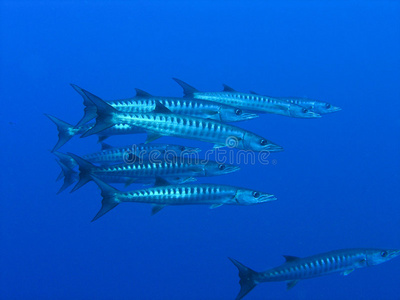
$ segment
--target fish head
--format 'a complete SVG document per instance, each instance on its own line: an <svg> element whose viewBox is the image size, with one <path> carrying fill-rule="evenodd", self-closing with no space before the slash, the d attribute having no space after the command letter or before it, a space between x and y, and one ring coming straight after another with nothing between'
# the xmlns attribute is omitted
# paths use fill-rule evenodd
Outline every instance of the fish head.
<svg viewBox="0 0 400 300"><path fill-rule="evenodd" d="M321 115L309 109L310 108L300 106L295 104L291 104L289 109L290 111L290 115L291 117L302 118L320 118L321 116Z"/></svg>
<svg viewBox="0 0 400 300"><path fill-rule="evenodd" d="M166 152L173 154L175 156L192 155L197 153L201 151L201 149L196 147L191 147L179 145L173 145L171 144L166 147Z"/></svg>
<svg viewBox="0 0 400 300"><path fill-rule="evenodd" d="M234 122L248 120L253 119L258 117L258 115L256 114L244 111L242 109L228 106L221 106L218 113L219 115L219 120L223 122Z"/></svg>
<svg viewBox="0 0 400 300"><path fill-rule="evenodd" d="M370 249L372 250L367 250L366 258L367 260L367 264L370 265L377 265L383 263L392 259L398 256L400 256L400 250L396 249Z"/></svg>
<svg viewBox="0 0 400 300"><path fill-rule="evenodd" d="M315 102L314 104L313 111L318 114L326 114L336 112L341 110L341 108L339 107L334 106L329 103L323 102Z"/></svg>
<svg viewBox="0 0 400 300"><path fill-rule="evenodd" d="M209 161L204 164L204 172L205 176L213 176L222 175L238 171L240 168L239 166L222 163L218 163L213 161Z"/></svg>
<svg viewBox="0 0 400 300"><path fill-rule="evenodd" d="M250 205L273 201L277 200L277 198L273 195L261 192L251 190L243 189L238 189L234 198L234 202L235 204L244 205Z"/></svg>
<svg viewBox="0 0 400 300"><path fill-rule="evenodd" d="M242 140L240 140L239 147L236 148L240 148L244 150L250 150L258 152L278 152L283 151L282 147L264 138L252 133L248 132L247 131L244 135Z"/></svg>

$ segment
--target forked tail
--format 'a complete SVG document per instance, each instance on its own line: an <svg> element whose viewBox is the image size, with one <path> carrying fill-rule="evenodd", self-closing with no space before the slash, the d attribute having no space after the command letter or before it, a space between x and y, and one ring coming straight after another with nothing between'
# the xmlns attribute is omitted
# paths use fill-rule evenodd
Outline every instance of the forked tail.
<svg viewBox="0 0 400 300"><path fill-rule="evenodd" d="M113 115L117 110L106 102L100 98L89 92L85 90L82 90L83 92L92 103L96 110L96 122L94 126L89 130L84 133L81 137L86 137L100 132L115 125L111 120Z"/></svg>
<svg viewBox="0 0 400 300"><path fill-rule="evenodd" d="M58 141L54 147L51 152L52 152L56 151L66 143L74 136L77 134L77 130L74 130L74 126L59 119L51 115L45 114L52 122L56 124L58 132L58 137L59 137Z"/></svg>
<svg viewBox="0 0 400 300"><path fill-rule="evenodd" d="M246 295L259 283L255 281L255 279L258 274L258 273L247 267L242 264L234 259L230 258L229 258L234 265L238 268L239 272L240 281L239 281L241 288L236 298L236 300L240 300L241 299Z"/></svg>
<svg viewBox="0 0 400 300"><path fill-rule="evenodd" d="M105 183L99 179L94 176L92 176L93 181L98 185L101 190L101 194L103 198L102 201L102 206L98 213L96 215L92 220L92 222L96 220L118 205L120 203L117 199L116 196L119 192L118 190Z"/></svg>
<svg viewBox="0 0 400 300"><path fill-rule="evenodd" d="M75 125L75 129L76 128L84 124L85 124L97 116L95 105L91 102L84 92L84 90L78 86L74 84L70 85L81 95L83 99L83 103L85 107L84 110L84 115L80 121Z"/></svg>
<svg viewBox="0 0 400 300"><path fill-rule="evenodd" d="M62 170L60 176L62 173L62 177L64 177L64 181L63 184L57 193L57 195L59 194L71 185L78 180L78 173L69 167L67 166L61 161L56 160Z"/></svg>
<svg viewBox="0 0 400 300"><path fill-rule="evenodd" d="M71 193L75 191L83 186L87 183L92 180L92 179L91 175L94 169L97 168L96 166L84 159L72 153L68 153L68 155L74 159L78 165L79 167L79 180L78 182L71 191Z"/></svg>

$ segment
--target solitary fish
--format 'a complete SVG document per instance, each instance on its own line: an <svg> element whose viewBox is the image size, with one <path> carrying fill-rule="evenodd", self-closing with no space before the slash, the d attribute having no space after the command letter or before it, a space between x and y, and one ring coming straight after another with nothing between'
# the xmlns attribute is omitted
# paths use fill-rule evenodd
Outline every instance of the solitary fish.
<svg viewBox="0 0 400 300"><path fill-rule="evenodd" d="M183 114L225 122L234 122L248 120L258 117L257 114L246 112L241 109L220 103L186 98L166 97L154 96L140 89L136 89L136 96L132 98L109 101L106 102L117 110L122 112L137 113L147 113L152 112L155 108L157 101L166 107L172 112L178 114ZM96 117L96 108L86 95L85 90L73 84L70 85L83 97L85 106L84 117L78 123L76 126L80 126Z"/></svg>
<svg viewBox="0 0 400 300"><path fill-rule="evenodd" d="M302 258L291 256L285 256L286 262L281 266L262 272L256 272L233 259L229 258L239 271L240 283L241 289L235 300L241 299L253 289L257 284L265 282L287 281L287 289L293 288L300 280L312 278L334 273L340 272L344 275L347 275L356 269L379 264L390 260L400 255L400 250L388 249L343 249L329 252L308 257Z"/></svg>
<svg viewBox="0 0 400 300"><path fill-rule="evenodd" d="M86 91L84 92L88 97L96 106L97 112L96 125L81 136L84 137L101 132L103 130L113 126L115 124L124 124L138 127L147 132L148 136L146 143L153 141L163 136L173 136L212 143L217 147L229 146L240 149L258 151L282 151L283 148L256 134L234 126L212 120L199 118L183 115L174 114L159 102L156 102L156 108L153 113L126 113L120 112L98 97Z"/></svg>
<svg viewBox="0 0 400 300"><path fill-rule="evenodd" d="M45 114L52 122L56 124L58 132L58 140L51 152L57 151L60 148L65 144L72 138L77 135L84 133L91 129L95 124L91 123L76 127L55 117L51 115ZM133 126L125 124L115 124L112 126L98 134L98 142L102 142L109 137L115 135L144 133L145 131L143 129Z"/></svg>
<svg viewBox="0 0 400 300"><path fill-rule="evenodd" d="M255 191L231 186L206 184L180 185L170 185L161 178L157 178L156 187L126 192L121 192L105 183L93 176L93 179L100 188L103 199L101 208L92 221L96 220L115 207L119 204L125 202L129 202L148 203L153 205L152 214L156 213L166 206L173 205L200 205L198 204L209 205L212 209L224 205L252 205L276 200L276 197L273 195Z"/></svg>
<svg viewBox="0 0 400 300"><path fill-rule="evenodd" d="M308 98L304 97L276 97L277 99L281 99L293 104L295 104L308 109L313 112L320 114L326 114L336 112L342 110L340 107L334 106L332 104L325 102ZM250 94L261 95L251 90Z"/></svg>
<svg viewBox="0 0 400 300"><path fill-rule="evenodd" d="M276 114L292 117L301 118L320 118L320 115L308 109L281 99L267 96L245 93L239 92L224 84L224 90L220 92L201 92L183 81L176 78L173 78L183 89L185 96L203 100L218 102L223 104L227 104L251 111Z"/></svg>
<svg viewBox="0 0 400 300"><path fill-rule="evenodd" d="M84 185L92 179L92 175L96 176L99 174L103 176L121 176L127 178L131 178L131 183L136 182L137 178L151 178L160 177L164 178L169 177L184 177L188 178L216 176L238 171L241 167L227 164L221 164L214 161L207 161L205 162L183 157L177 158L171 160L147 161L140 161L140 159L133 160L131 163L126 163L107 166L96 166L80 157L72 153L68 153L77 163L79 166L79 180L78 182L71 192L75 191Z"/></svg>

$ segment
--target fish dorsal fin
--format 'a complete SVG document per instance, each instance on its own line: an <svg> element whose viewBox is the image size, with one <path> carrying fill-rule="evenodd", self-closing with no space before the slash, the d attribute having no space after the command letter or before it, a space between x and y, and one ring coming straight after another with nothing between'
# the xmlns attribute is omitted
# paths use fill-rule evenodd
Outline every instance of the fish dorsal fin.
<svg viewBox="0 0 400 300"><path fill-rule="evenodd" d="M199 92L197 89L192 86L191 86L185 82L181 80L176 78L171 78L175 81L183 88L184 95L189 97L193 95L194 93Z"/></svg>
<svg viewBox="0 0 400 300"><path fill-rule="evenodd" d="M153 96L149 93L143 90L136 88L135 87L136 93L136 97L148 98Z"/></svg>
<svg viewBox="0 0 400 300"><path fill-rule="evenodd" d="M254 92L256 91L250 91L250 94L259 95L261 94Z"/></svg>
<svg viewBox="0 0 400 300"><path fill-rule="evenodd" d="M163 186L167 186L171 184L168 181L161 177L156 177L154 186L156 187Z"/></svg>
<svg viewBox="0 0 400 300"><path fill-rule="evenodd" d="M287 283L287 290L289 290L293 288L299 281L300 280L293 280L288 282Z"/></svg>
<svg viewBox="0 0 400 300"><path fill-rule="evenodd" d="M100 143L107 139L109 136L105 135L98 135L98 139L97 143Z"/></svg>
<svg viewBox="0 0 400 300"><path fill-rule="evenodd" d="M284 259L285 257L286 262L290 262L295 261L301 258L295 256L283 255Z"/></svg>
<svg viewBox="0 0 400 300"><path fill-rule="evenodd" d="M113 147L110 145L106 143L101 143L101 150L106 150L114 148L115 147Z"/></svg>
<svg viewBox="0 0 400 300"><path fill-rule="evenodd" d="M165 205L153 204L152 208L151 215L155 215L157 213L167 205Z"/></svg>
<svg viewBox="0 0 400 300"><path fill-rule="evenodd" d="M155 107L154 112L158 113L171 114L173 113L166 107L157 100L155 100Z"/></svg>
<svg viewBox="0 0 400 300"><path fill-rule="evenodd" d="M223 84L223 91L226 92L236 92L236 90L235 90L229 86L225 84Z"/></svg>
<svg viewBox="0 0 400 300"><path fill-rule="evenodd" d="M343 276L347 276L348 275L356 269L350 269L348 270L347 270L343 272L342 273Z"/></svg>

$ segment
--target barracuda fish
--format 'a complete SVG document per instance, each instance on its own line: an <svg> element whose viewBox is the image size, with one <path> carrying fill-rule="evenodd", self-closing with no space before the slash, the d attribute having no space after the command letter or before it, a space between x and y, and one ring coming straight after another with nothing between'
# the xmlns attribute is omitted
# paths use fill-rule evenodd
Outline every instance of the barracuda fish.
<svg viewBox="0 0 400 300"><path fill-rule="evenodd" d="M154 96L140 89L136 89L136 97L125 99L109 101L105 101L118 111L132 113L147 113L152 112L155 108L157 101L166 107L172 112L178 114L182 114L211 119L223 122L234 122L248 120L258 117L258 115L253 113L245 112L241 109L215 102L192 99L187 99L172 97L164 97ZM73 84L70 85L83 97L85 108L84 113L84 117L78 122L77 126L84 124L92 119L96 117L96 108L86 95L85 90Z"/></svg>
<svg viewBox="0 0 400 300"><path fill-rule="evenodd" d="M212 143L217 147L229 146L240 149L258 151L267 151L274 152L283 150L283 148L256 134L234 126L212 120L199 118L183 115L172 114L167 108L160 103L156 101L156 108L153 113L139 114L141 113L123 113L118 111L96 96L86 91L85 92L89 99L96 105L97 111L96 125L81 136L84 137L98 133L114 124L127 124L139 127L146 131L148 135L146 143L153 141L163 136L173 136Z"/></svg>
<svg viewBox="0 0 400 300"><path fill-rule="evenodd" d="M76 127L53 116L45 114L52 122L56 124L58 132L58 141L54 147L51 151L52 152L56 151L69 141L69 140L75 136L86 132L92 128L96 124L85 124L81 126ZM98 142L102 142L109 137L115 135L130 134L145 133L144 130L134 126L125 124L115 124L115 125L97 134L99 138L98 137Z"/></svg>
<svg viewBox="0 0 400 300"><path fill-rule="evenodd" d="M113 147L105 143L101 143L101 151L96 152L82 156L82 158L92 163L96 163L102 165L109 165L123 162L128 163L137 158L140 160L171 158L176 156L196 154L202 150L196 147L192 147L170 144L160 144L156 143L148 144L136 144L119 147ZM59 158L62 163L70 168L74 168L77 164L75 160L67 154L56 151L52 152Z"/></svg>
<svg viewBox="0 0 400 300"><path fill-rule="evenodd" d="M201 92L183 81L176 78L172 78L183 88L185 97L193 97L194 99L198 99L217 102L224 104L229 104L233 106L251 111L276 114L298 118L320 118L320 115L305 108L282 99L259 95L238 92L226 85L224 85L224 90L220 92Z"/></svg>
<svg viewBox="0 0 400 300"><path fill-rule="evenodd" d="M276 98L284 100L290 103L298 105L305 108L309 109L309 110L322 115L322 114L326 114L336 112L341 110L343 110L339 107L334 106L329 103L304 97L276 97ZM250 91L250 93L256 95L261 95L253 91Z"/></svg>
<svg viewBox="0 0 400 300"><path fill-rule="evenodd" d="M216 208L225 205L252 205L277 200L274 195L264 193L246 189L231 186L206 184L188 185L170 185L161 178L157 178L156 183L156 187L126 192L122 192L117 190L93 176L93 179L100 188L103 199L101 208L92 221L93 222L115 207L120 203L127 202L148 203L153 205L152 212L153 215L166 206L177 205L210 205L210 208Z"/></svg>
<svg viewBox="0 0 400 300"><path fill-rule="evenodd" d="M125 188L126 187L133 183L140 184L155 184L155 178L145 178L147 177L139 178L135 178L134 180L130 177L126 177L118 175L102 174L97 174L98 178L105 182L110 183L120 183L125 184ZM61 174L64 179L63 184L57 193L57 195L64 191L67 188L75 182L79 181L79 173L75 171L61 162L56 160L59 165L62 169ZM191 182L196 180L195 178L181 177L168 177L166 180L171 184L179 184Z"/></svg>
<svg viewBox="0 0 400 300"><path fill-rule="evenodd" d="M132 184L138 178L151 178L160 177L164 178L169 177L184 177L188 178L199 177L205 177L221 175L231 173L239 170L240 167L232 165L218 163L214 161L208 161L204 162L200 161L193 161L184 157L176 158L172 160L161 160L157 162L136 160L131 163L127 163L108 166L96 166L80 157L72 153L68 153L77 163L79 167L79 181L71 191L72 192L80 188L92 179L91 175L98 176L98 174L113 176L131 177Z"/></svg>
<svg viewBox="0 0 400 300"><path fill-rule="evenodd" d="M254 271L233 259L229 258L239 271L241 289L235 300L241 299L254 288L257 284L265 282L287 281L287 289L293 288L300 280L307 279L340 272L344 275L347 275L356 269L376 265L390 260L400 255L400 250L386 249L346 249L342 250L338 250L303 258L291 256L285 256L286 262L281 266L262 272L258 272Z"/></svg>

